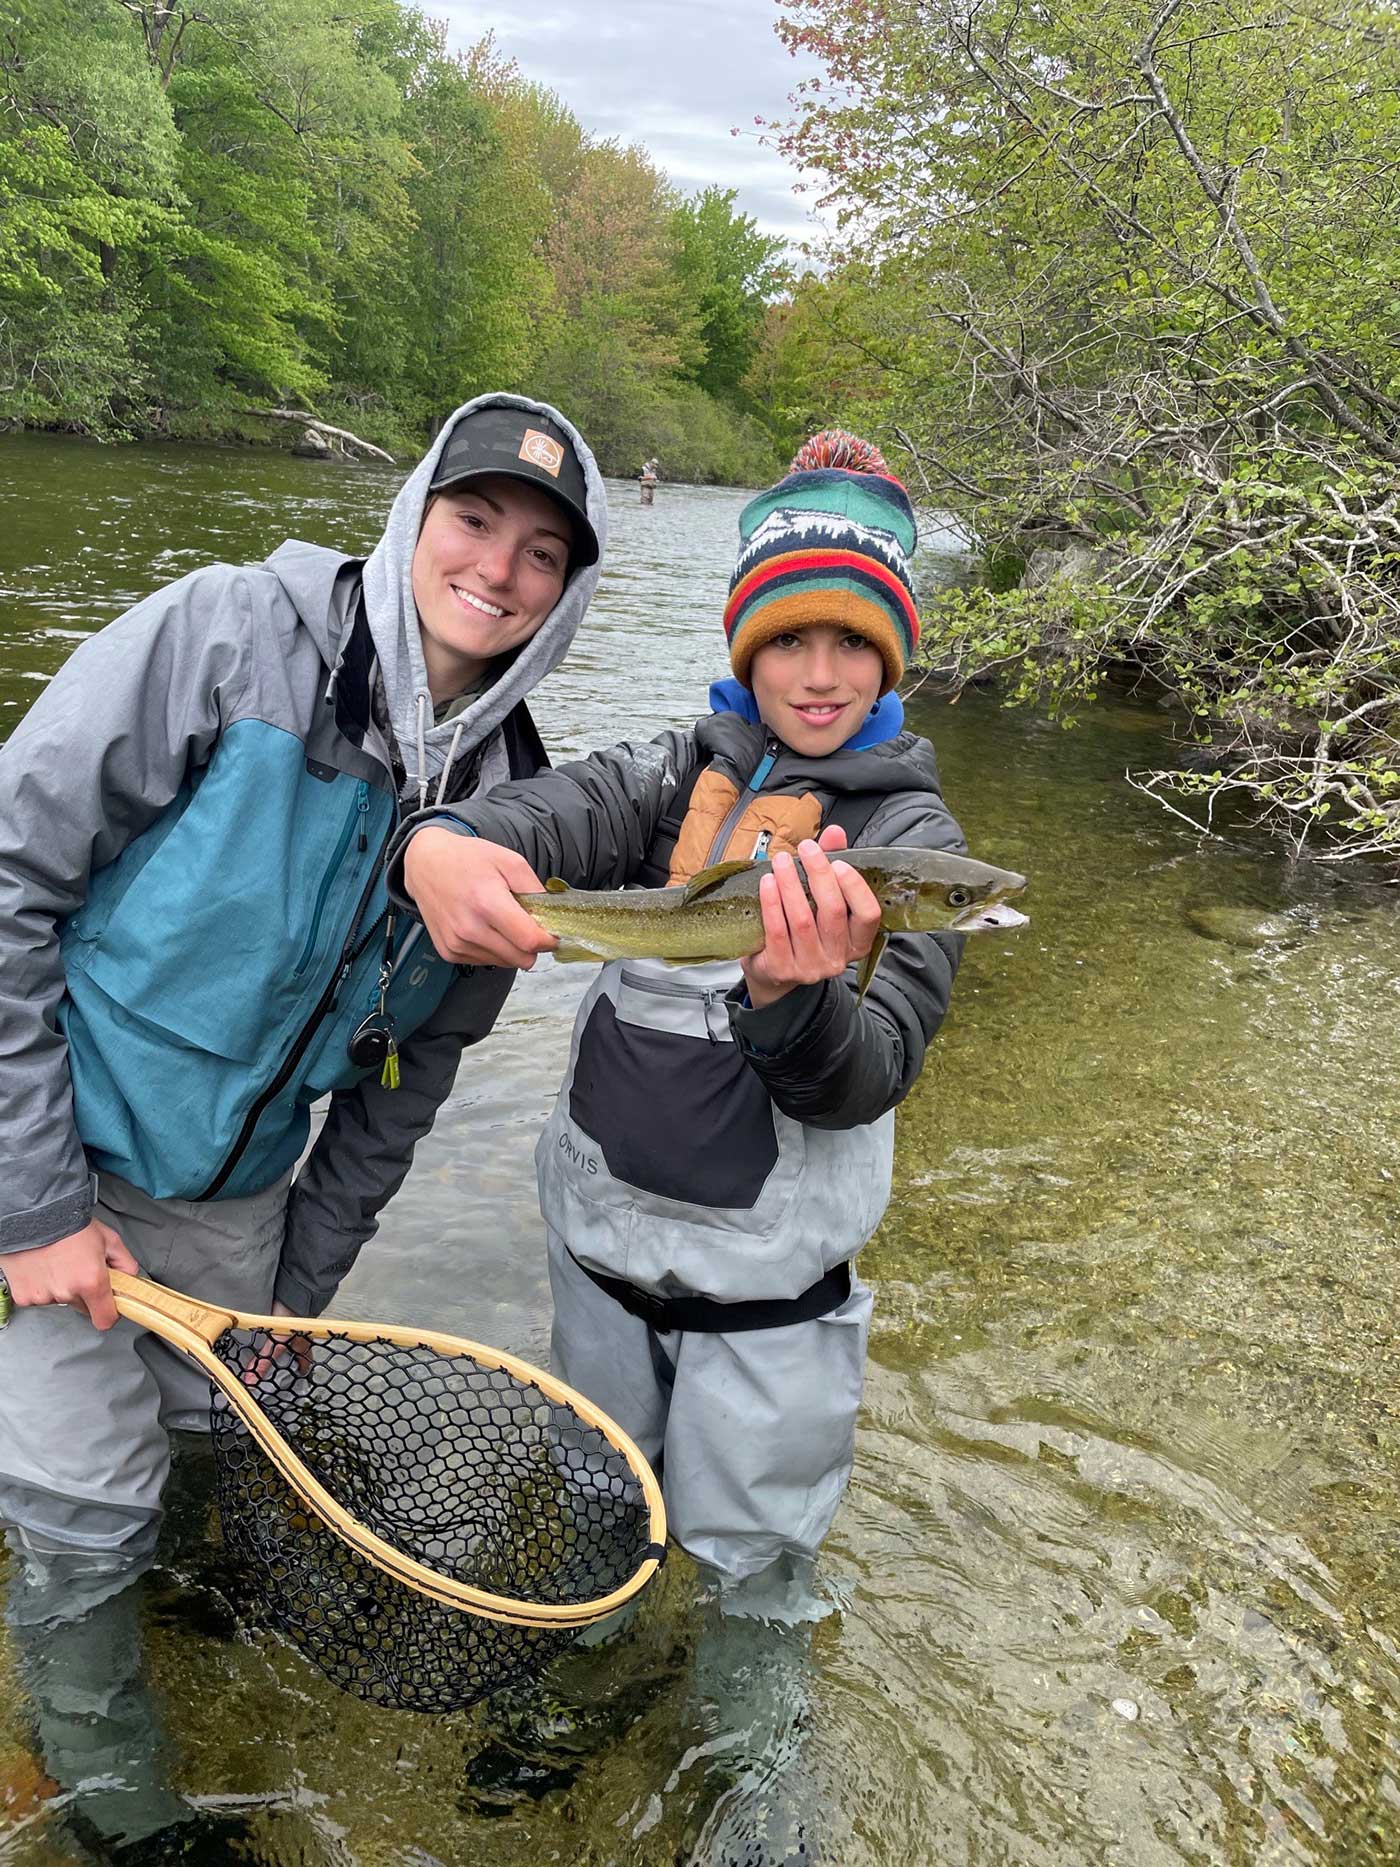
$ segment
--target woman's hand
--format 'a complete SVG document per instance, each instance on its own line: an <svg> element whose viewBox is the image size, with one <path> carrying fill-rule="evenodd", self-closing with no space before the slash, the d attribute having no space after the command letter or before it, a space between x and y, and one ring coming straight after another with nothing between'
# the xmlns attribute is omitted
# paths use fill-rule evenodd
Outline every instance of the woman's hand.
<svg viewBox="0 0 1400 1867"><path fill-rule="evenodd" d="M428 825L414 834L406 847L403 866L405 892L412 898L437 953L450 962L530 969L539 953L553 949L558 941L514 900L515 893L541 892L543 886L521 854L489 841Z"/></svg>
<svg viewBox="0 0 1400 1867"><path fill-rule="evenodd" d="M64 1303L83 1311L98 1330L109 1330L119 1318L108 1275L109 1266L138 1277L141 1269L116 1232L95 1218L79 1231L48 1245L4 1254L0 1262L16 1308Z"/></svg>
<svg viewBox="0 0 1400 1867"><path fill-rule="evenodd" d="M774 858L772 870L759 885L766 944L742 963L751 1005L757 1009L773 1003L795 987L838 976L870 951L880 924L880 904L861 874L847 863L829 861L827 852L837 853L846 846L845 832L834 826L822 832L820 843L806 841L798 847L811 892L810 902L793 858L783 853Z"/></svg>

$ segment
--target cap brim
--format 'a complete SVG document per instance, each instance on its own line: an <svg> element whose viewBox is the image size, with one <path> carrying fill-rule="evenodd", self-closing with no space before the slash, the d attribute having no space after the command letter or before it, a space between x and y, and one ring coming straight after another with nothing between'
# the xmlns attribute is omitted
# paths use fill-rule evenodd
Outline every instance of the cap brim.
<svg viewBox="0 0 1400 1867"><path fill-rule="evenodd" d="M570 553L570 569L588 567L598 562L600 555L597 538L586 511L544 474L512 466L492 463L478 466L429 481L429 491L436 492L452 490L484 478L504 478L518 481L542 491L568 514L574 529L574 543Z"/></svg>

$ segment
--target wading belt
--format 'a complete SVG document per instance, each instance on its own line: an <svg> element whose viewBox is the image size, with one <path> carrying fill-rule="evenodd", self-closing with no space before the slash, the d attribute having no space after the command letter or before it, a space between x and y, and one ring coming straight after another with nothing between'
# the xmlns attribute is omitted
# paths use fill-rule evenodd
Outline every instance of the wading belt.
<svg viewBox="0 0 1400 1867"><path fill-rule="evenodd" d="M575 1257L574 1261L596 1286L657 1332L684 1331L727 1334L782 1326L811 1320L831 1313L847 1299L851 1286L850 1262L839 1264L794 1298L723 1302L697 1295L666 1298L647 1292L630 1283L593 1270Z"/></svg>

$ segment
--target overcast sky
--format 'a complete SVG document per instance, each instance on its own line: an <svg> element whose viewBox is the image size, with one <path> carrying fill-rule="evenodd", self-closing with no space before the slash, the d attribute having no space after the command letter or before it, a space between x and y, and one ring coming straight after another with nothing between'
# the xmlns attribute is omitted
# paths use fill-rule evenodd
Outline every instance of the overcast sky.
<svg viewBox="0 0 1400 1867"><path fill-rule="evenodd" d="M713 183L737 189L739 205L765 230L796 241L817 231L807 217L807 198L795 193L798 177L775 151L761 146L753 118L782 119L790 114L787 100L798 79L816 66L797 64L777 36L775 0L425 0L426 13L447 19L453 49L464 50L490 30L502 51L516 60L525 77L555 90L590 133L641 144L677 186L688 193Z"/></svg>

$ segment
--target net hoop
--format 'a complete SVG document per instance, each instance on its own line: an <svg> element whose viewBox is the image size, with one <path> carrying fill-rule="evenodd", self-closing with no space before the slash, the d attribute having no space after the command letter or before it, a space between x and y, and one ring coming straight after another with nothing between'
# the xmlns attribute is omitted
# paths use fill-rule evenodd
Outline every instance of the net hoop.
<svg viewBox="0 0 1400 1867"><path fill-rule="evenodd" d="M247 1314L207 1305L164 1288L114 1272L110 1273L120 1313L188 1354L214 1383L277 1471L310 1511L366 1561L405 1586L444 1605L487 1620L528 1628L581 1628L603 1619L630 1602L653 1577L665 1553L666 1515L660 1487L646 1459L628 1435L587 1398L534 1365L497 1349L444 1333L386 1324ZM363 1526L337 1502L274 1427L245 1384L234 1377L210 1346L229 1328L262 1331L273 1337L340 1338L364 1344L384 1343L429 1349L451 1359L463 1357L534 1387L598 1432L626 1461L646 1500L650 1542L632 1577L608 1594L585 1603L530 1603L456 1581L404 1554Z"/></svg>

